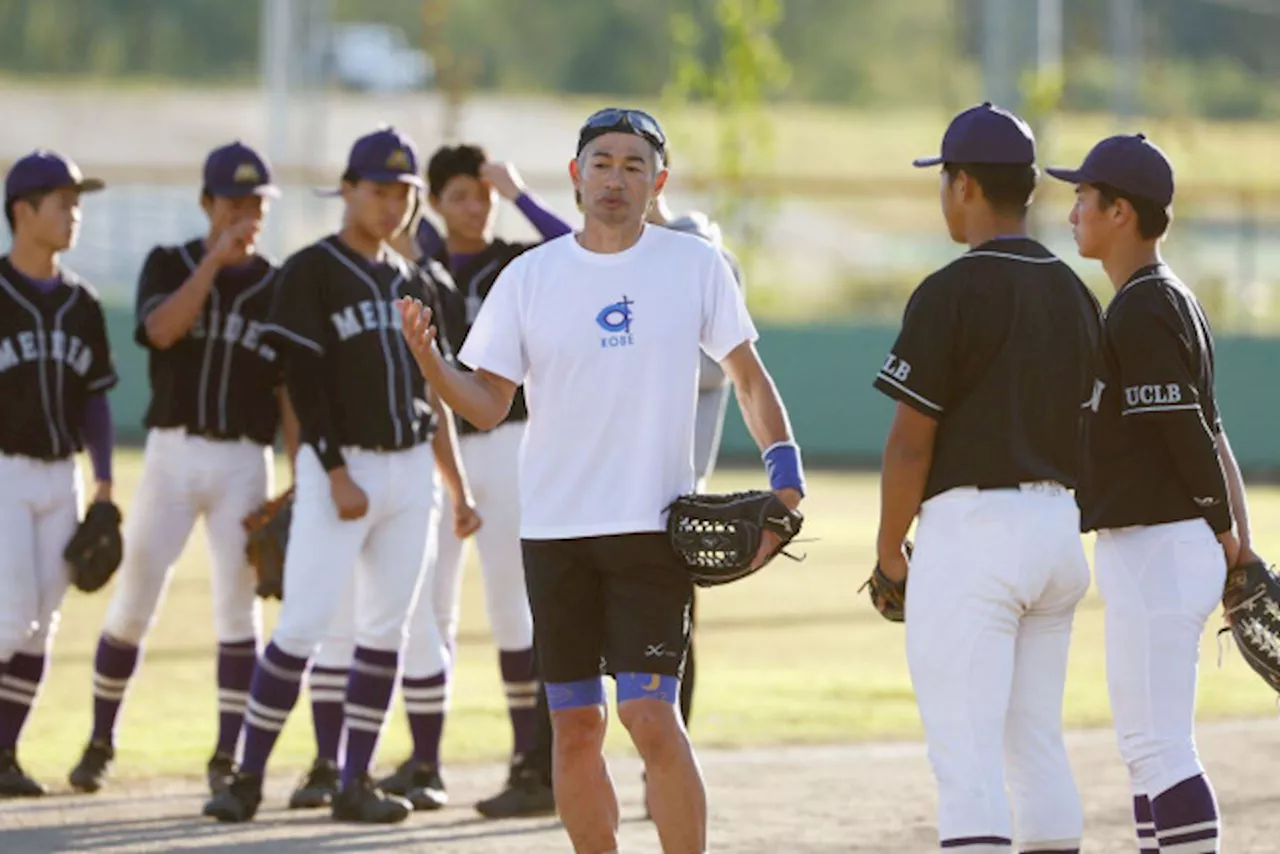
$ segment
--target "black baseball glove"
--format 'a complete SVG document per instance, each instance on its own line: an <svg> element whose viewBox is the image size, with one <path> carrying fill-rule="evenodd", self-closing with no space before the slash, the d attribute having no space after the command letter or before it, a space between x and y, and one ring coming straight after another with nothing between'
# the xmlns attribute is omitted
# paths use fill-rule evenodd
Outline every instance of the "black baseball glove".
<svg viewBox="0 0 1280 854"><path fill-rule="evenodd" d="M695 584L706 587L728 583L749 576L780 553L797 560L783 550L800 531L804 517L800 512L789 508L771 491L750 491L724 495L691 494L680 497L668 507L668 532L673 547L684 561ZM753 565L766 531L774 533L779 539L778 545L758 567Z"/></svg>
<svg viewBox="0 0 1280 854"><path fill-rule="evenodd" d="M242 524L248 534L246 545L246 559L253 569L257 578L256 595L261 598L282 600L285 557L289 536L294 493L293 488L264 503L243 519Z"/></svg>
<svg viewBox="0 0 1280 854"><path fill-rule="evenodd" d="M63 556L70 569L71 581L76 588L84 592L95 592L104 586L116 572L122 560L123 546L121 531L121 512L112 501L95 501L90 505L72 537L64 549Z"/></svg>
<svg viewBox="0 0 1280 854"><path fill-rule="evenodd" d="M905 621L906 579L896 582L888 578L881 570L878 560L871 575L858 592L869 588L869 596L872 606L887 620L900 623ZM909 559L912 553L912 545L909 541L904 544L904 551Z"/></svg>
<svg viewBox="0 0 1280 854"><path fill-rule="evenodd" d="M1253 670L1261 676L1273 690L1280 692L1280 580L1262 560L1254 560L1228 570L1223 599L1224 618L1227 624L1220 632L1231 632L1242 655Z"/></svg>

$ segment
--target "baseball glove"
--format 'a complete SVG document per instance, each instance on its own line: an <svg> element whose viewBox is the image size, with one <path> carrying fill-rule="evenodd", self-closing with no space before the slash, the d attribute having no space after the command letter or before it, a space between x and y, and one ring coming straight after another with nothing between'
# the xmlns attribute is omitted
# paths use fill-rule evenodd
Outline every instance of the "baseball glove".
<svg viewBox="0 0 1280 854"><path fill-rule="evenodd" d="M883 575L878 560L871 575L858 592L869 588L869 596L872 606L887 620L900 623L905 621L906 579L896 582ZM906 542L903 547L909 560L912 552L911 542Z"/></svg>
<svg viewBox="0 0 1280 854"><path fill-rule="evenodd" d="M1236 566L1228 571L1223 598L1224 617L1227 624L1219 633L1231 632L1242 655L1254 671L1273 689L1280 692L1280 581L1261 559Z"/></svg>
<svg viewBox="0 0 1280 854"><path fill-rule="evenodd" d="M750 491L725 495L693 494L681 496L668 507L668 533L673 547L683 560L694 583L703 587L717 586L741 579L753 573L780 553L797 560L784 549L801 530L804 515L787 507L772 491ZM759 566L752 566L766 531L774 533L779 539L779 544Z"/></svg>
<svg viewBox="0 0 1280 854"><path fill-rule="evenodd" d="M248 535L246 546L246 557L257 577L256 595L261 598L282 600L285 556L288 542L294 495L294 489L289 490L263 504L245 517L242 523Z"/></svg>
<svg viewBox="0 0 1280 854"><path fill-rule="evenodd" d="M63 556L69 567L72 582L76 588L84 592L95 592L104 586L116 572L122 560L123 544L121 533L121 514L119 509L112 501L95 501L88 508L83 519L64 550Z"/></svg>

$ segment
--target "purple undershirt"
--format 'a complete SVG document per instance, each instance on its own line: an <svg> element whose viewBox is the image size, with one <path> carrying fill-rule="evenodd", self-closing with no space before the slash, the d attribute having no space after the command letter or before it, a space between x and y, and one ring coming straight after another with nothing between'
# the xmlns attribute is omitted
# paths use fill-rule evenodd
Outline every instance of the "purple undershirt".
<svg viewBox="0 0 1280 854"><path fill-rule="evenodd" d="M83 440L90 457L96 482L110 482L112 478L111 460L114 437L114 427L107 393L103 392L91 395L86 399L82 435ZM39 279L27 277L27 281L37 290L44 294L50 293L62 283L60 276L48 279Z"/></svg>
<svg viewBox="0 0 1280 854"><path fill-rule="evenodd" d="M544 240L550 240L570 233L573 229L568 223L530 194L526 192L519 195L515 201L515 205L539 233ZM435 257L445 244L444 239L429 221L423 217L420 224L417 236L420 249L426 257ZM480 253L450 253L450 270L457 270Z"/></svg>

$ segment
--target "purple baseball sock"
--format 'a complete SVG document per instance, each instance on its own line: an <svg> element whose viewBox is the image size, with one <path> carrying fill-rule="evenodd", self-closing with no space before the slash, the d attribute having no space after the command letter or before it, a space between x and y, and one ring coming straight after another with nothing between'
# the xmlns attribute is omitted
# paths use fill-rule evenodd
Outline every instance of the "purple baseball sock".
<svg viewBox="0 0 1280 854"><path fill-rule="evenodd" d="M94 692L92 740L114 745L114 732L118 716L129 682L136 670L140 655L139 647L104 635L100 637L95 655L94 670Z"/></svg>
<svg viewBox="0 0 1280 854"><path fill-rule="evenodd" d="M447 672L443 671L435 675L419 679L403 678L401 682L403 697L412 735L414 758L425 763L438 764L448 690Z"/></svg>
<svg viewBox="0 0 1280 854"><path fill-rule="evenodd" d="M254 669L245 719L242 770L248 773L262 775L280 732L299 696L303 674L307 664L307 659L287 654L271 643L267 647Z"/></svg>
<svg viewBox="0 0 1280 854"><path fill-rule="evenodd" d="M356 646L347 687L345 707L346 756L341 776L344 789L360 776L368 772L393 694L398 670L398 652L374 650Z"/></svg>
<svg viewBox="0 0 1280 854"><path fill-rule="evenodd" d="M1181 782L1151 800L1151 809L1160 850L1176 851L1180 854L1213 854L1219 850L1219 816L1213 790L1207 778L1201 774Z"/></svg>
<svg viewBox="0 0 1280 854"><path fill-rule="evenodd" d="M312 718L318 757L338 764L344 721L344 705L350 670L343 668L328 668L313 666L308 675L308 690L312 711Z"/></svg>
<svg viewBox="0 0 1280 854"><path fill-rule="evenodd" d="M500 651L500 668L505 690L510 719L512 724L515 754L524 755L532 749L538 686L534 672L534 654L532 648L512 651Z"/></svg>
<svg viewBox="0 0 1280 854"><path fill-rule="evenodd" d="M1156 831L1149 798L1145 795L1135 795L1133 799L1133 807L1140 854L1158 854L1159 850L1156 838Z"/></svg>
<svg viewBox="0 0 1280 854"><path fill-rule="evenodd" d="M20 735L36 697L44 675L46 659L44 655L35 656L16 652L11 658L4 673L0 678L0 749L15 749Z"/></svg>
<svg viewBox="0 0 1280 854"><path fill-rule="evenodd" d="M215 752L234 755L242 728L257 653L255 640L251 638L245 641L220 643L218 648L217 677L219 696L218 735Z"/></svg>

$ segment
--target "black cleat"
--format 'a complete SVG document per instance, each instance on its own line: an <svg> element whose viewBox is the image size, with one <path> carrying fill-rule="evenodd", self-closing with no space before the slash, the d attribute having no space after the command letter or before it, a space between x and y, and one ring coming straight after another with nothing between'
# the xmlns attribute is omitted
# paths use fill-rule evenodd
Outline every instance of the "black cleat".
<svg viewBox="0 0 1280 854"><path fill-rule="evenodd" d="M404 821L413 810L412 804L400 797L384 793L374 783L367 773L358 777L349 785L343 788L333 800L332 816L335 821L375 824L392 824Z"/></svg>
<svg viewBox="0 0 1280 854"><path fill-rule="evenodd" d="M331 760L317 758L290 797L289 809L311 809L332 806L339 789L339 770L337 764Z"/></svg>
<svg viewBox="0 0 1280 854"><path fill-rule="evenodd" d="M0 797L37 797L47 794L45 787L27 775L17 761L14 748L0 750Z"/></svg>
<svg viewBox="0 0 1280 854"><path fill-rule="evenodd" d="M553 790L546 777L525 763L523 757L517 756L512 763L509 777L504 790L492 797L478 802L474 808L485 818L496 819L523 818L555 815L556 808Z"/></svg>
<svg viewBox="0 0 1280 854"><path fill-rule="evenodd" d="M410 757L398 767L394 773L378 782L378 788L388 793L407 797L416 810L437 810L448 804L448 796L437 764L429 763Z"/></svg>
<svg viewBox="0 0 1280 854"><path fill-rule="evenodd" d="M100 790L106 778L110 766L114 759L114 750L111 744L98 740L91 740L86 747L78 764L70 773L68 779L73 789L82 793L94 793Z"/></svg>
<svg viewBox="0 0 1280 854"><path fill-rule="evenodd" d="M215 794L204 806L203 815L228 823L240 823L250 821L255 815L262 799L263 778L259 775L237 772L228 786Z"/></svg>
<svg viewBox="0 0 1280 854"><path fill-rule="evenodd" d="M234 759L230 754L218 751L208 760L206 773L208 786L211 794L215 795L227 788L234 781L236 774L236 767Z"/></svg>

